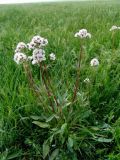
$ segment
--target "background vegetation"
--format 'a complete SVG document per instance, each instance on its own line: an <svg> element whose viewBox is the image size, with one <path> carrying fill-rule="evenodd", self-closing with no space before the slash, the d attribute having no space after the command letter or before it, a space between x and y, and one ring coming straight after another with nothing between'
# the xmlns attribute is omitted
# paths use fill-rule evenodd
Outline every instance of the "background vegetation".
<svg viewBox="0 0 120 160"><path fill-rule="evenodd" d="M74 2L41 4L13 5L1 5L0 8L0 154L0 160L6 160L10 159L25 160L55 159L60 160L75 160L79 159L86 160L90 159L91 160L120 160L120 74L120 30L116 33L114 46L113 48L112 35L109 30L112 25L120 25L120 2L107 2ZM44 93L44 88L40 88L43 90L43 103L39 102L38 97L33 95L29 87L25 74L21 65L17 66L13 60L14 51L17 43L23 41L27 44L35 34L48 38L49 44L46 49L47 53L55 52L57 59L53 64L49 72L56 95L60 102L66 102L60 106L62 106L62 115L54 114L50 111L46 93ZM84 59L82 64L79 90L77 94L77 102L71 106L70 103L70 99L73 93L76 74L76 62L80 47L80 41L73 36L80 28L86 28L92 35L91 40L87 40L84 49ZM33 66L31 67L36 83L41 84L42 82L38 67ZM100 65L94 69L90 67L90 60L95 57L99 58ZM34 121L44 122L44 125L40 127L32 123ZM89 78L90 81L89 85L83 82L85 78ZM47 112L44 108L48 109Z"/></svg>

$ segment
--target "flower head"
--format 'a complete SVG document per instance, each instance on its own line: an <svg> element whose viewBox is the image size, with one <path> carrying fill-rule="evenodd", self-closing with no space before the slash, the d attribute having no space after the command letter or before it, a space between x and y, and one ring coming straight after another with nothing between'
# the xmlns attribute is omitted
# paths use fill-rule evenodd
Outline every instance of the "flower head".
<svg viewBox="0 0 120 160"><path fill-rule="evenodd" d="M14 61L18 64L20 64L26 61L27 61L27 57L24 53L18 52L16 53L15 53L14 57Z"/></svg>
<svg viewBox="0 0 120 160"><path fill-rule="evenodd" d="M120 27L118 27L114 25L110 28L110 31L119 30L120 28Z"/></svg>
<svg viewBox="0 0 120 160"><path fill-rule="evenodd" d="M91 66L98 66L99 64L99 62L97 58L93 58L90 63Z"/></svg>
<svg viewBox="0 0 120 160"><path fill-rule="evenodd" d="M33 51L32 60L32 64L37 64L41 62L46 60L45 53L46 52L42 49L36 49Z"/></svg>
<svg viewBox="0 0 120 160"><path fill-rule="evenodd" d="M15 53L20 52L22 51L20 50L27 48L27 45L23 42L19 42L16 48Z"/></svg>
<svg viewBox="0 0 120 160"><path fill-rule="evenodd" d="M84 29L80 29L82 30L78 30L80 31L76 33L75 36L76 37L78 37L82 39L85 38L91 38L91 34L86 31L88 30Z"/></svg>
<svg viewBox="0 0 120 160"><path fill-rule="evenodd" d="M48 40L40 36L34 36L31 41L31 43L35 44L36 49L37 48L40 48L46 46L48 44Z"/></svg>
<svg viewBox="0 0 120 160"><path fill-rule="evenodd" d="M56 58L55 54L53 53L52 53L48 56L50 56L50 60L53 60L53 62Z"/></svg>

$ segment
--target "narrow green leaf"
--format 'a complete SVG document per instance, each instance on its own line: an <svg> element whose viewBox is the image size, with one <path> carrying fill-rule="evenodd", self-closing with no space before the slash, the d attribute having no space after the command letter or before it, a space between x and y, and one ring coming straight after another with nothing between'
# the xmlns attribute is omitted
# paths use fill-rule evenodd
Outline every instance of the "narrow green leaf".
<svg viewBox="0 0 120 160"><path fill-rule="evenodd" d="M72 149L73 145L73 140L70 136L68 139L68 143L69 147L71 147Z"/></svg>
<svg viewBox="0 0 120 160"><path fill-rule="evenodd" d="M21 152L16 152L18 153L14 153L8 156L7 159L10 160L21 156Z"/></svg>
<svg viewBox="0 0 120 160"><path fill-rule="evenodd" d="M59 152L59 149L55 149L52 153L49 159L50 160L54 160L57 156Z"/></svg>
<svg viewBox="0 0 120 160"><path fill-rule="evenodd" d="M49 128L49 124L42 122L37 121L33 121L32 123L37 125L38 126L42 128Z"/></svg>
<svg viewBox="0 0 120 160"><path fill-rule="evenodd" d="M67 129L67 123L64 123L61 127L61 133L64 134L66 129Z"/></svg>
<svg viewBox="0 0 120 160"><path fill-rule="evenodd" d="M53 115L49 117L46 121L46 122L50 122L55 116Z"/></svg>
<svg viewBox="0 0 120 160"><path fill-rule="evenodd" d="M63 107L64 108L65 108L71 105L71 102L66 103Z"/></svg>
<svg viewBox="0 0 120 160"><path fill-rule="evenodd" d="M100 137L100 138L97 139L98 142L103 142L108 143L112 142L112 139L109 139Z"/></svg>
<svg viewBox="0 0 120 160"><path fill-rule="evenodd" d="M29 116L34 120L38 120L42 117L39 116Z"/></svg>
<svg viewBox="0 0 120 160"><path fill-rule="evenodd" d="M44 141L43 148L43 156L44 160L49 153L50 149L49 145L45 142Z"/></svg>

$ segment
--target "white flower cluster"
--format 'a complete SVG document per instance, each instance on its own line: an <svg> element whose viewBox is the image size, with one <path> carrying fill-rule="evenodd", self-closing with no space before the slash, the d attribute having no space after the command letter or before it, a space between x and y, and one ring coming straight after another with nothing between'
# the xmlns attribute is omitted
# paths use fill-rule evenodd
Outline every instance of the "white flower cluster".
<svg viewBox="0 0 120 160"><path fill-rule="evenodd" d="M15 53L21 52L23 49L27 48L27 45L23 42L19 42L16 48Z"/></svg>
<svg viewBox="0 0 120 160"><path fill-rule="evenodd" d="M78 37L82 39L85 38L91 38L91 34L89 33L88 32L86 29L82 29L80 30L78 31L80 32L75 33L75 37Z"/></svg>
<svg viewBox="0 0 120 160"><path fill-rule="evenodd" d="M86 83L90 83L90 79L88 78L86 78L86 80L85 78L83 82Z"/></svg>
<svg viewBox="0 0 120 160"><path fill-rule="evenodd" d="M26 61L27 60L27 56L23 53L22 52L26 47L27 49L27 45L23 42L19 42L15 50L14 61L18 64L20 64Z"/></svg>
<svg viewBox="0 0 120 160"><path fill-rule="evenodd" d="M45 50L42 48L44 47L48 44L48 40L40 36L34 36L31 41L31 42L27 44L27 45L23 42L18 43L18 44L15 51L14 60L17 64L20 64L24 62L29 60L32 61L33 66L35 64L39 64L41 62L46 60L45 54ZM32 50L32 56L28 56L28 57L23 53L22 52L23 48L24 49L27 48L30 50ZM53 62L56 58L55 54L53 53L52 53L48 56L50 56L50 60L53 60Z"/></svg>
<svg viewBox="0 0 120 160"><path fill-rule="evenodd" d="M50 56L50 60L54 60L53 61L57 58L56 57L54 53L51 53Z"/></svg>
<svg viewBox="0 0 120 160"><path fill-rule="evenodd" d="M38 48L44 47L48 44L48 40L38 35L36 36L34 36L31 41L31 42L27 44L27 45L29 49L30 50Z"/></svg>
<svg viewBox="0 0 120 160"><path fill-rule="evenodd" d="M20 64L26 61L27 59L27 57L24 53L18 52L16 53L15 53L14 57L14 61L18 64Z"/></svg>
<svg viewBox="0 0 120 160"><path fill-rule="evenodd" d="M33 51L32 60L32 64L34 65L35 64L39 64L41 62L46 60L45 53L46 52L42 49L36 49Z"/></svg>
<svg viewBox="0 0 120 160"><path fill-rule="evenodd" d="M99 62L97 58L93 58L90 63L91 66L98 66L99 64Z"/></svg>
<svg viewBox="0 0 120 160"><path fill-rule="evenodd" d="M113 25L110 29L110 31L119 30L120 30L120 27Z"/></svg>

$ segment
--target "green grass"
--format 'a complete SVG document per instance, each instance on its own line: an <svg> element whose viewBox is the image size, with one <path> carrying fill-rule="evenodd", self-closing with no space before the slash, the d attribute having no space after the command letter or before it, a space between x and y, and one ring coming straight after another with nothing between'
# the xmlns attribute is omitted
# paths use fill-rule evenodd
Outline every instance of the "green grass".
<svg viewBox="0 0 120 160"><path fill-rule="evenodd" d="M14 5L1 5L0 8L0 120L0 144L1 160L15 159L20 160L43 160L43 147L45 153L49 152L46 158L47 159L56 152L57 156L56 160L75 160L79 159L88 160L119 160L120 158L120 87L120 31L116 33L114 51L113 47L110 29L112 25L120 25L120 2L72 2L60 3L38 4ZM40 102L36 96L34 96L29 87L22 65L17 66L13 60L15 48L18 42L23 41L27 44L36 33L48 39L49 43L45 50L47 55L52 52L56 53L57 60L53 63L49 72L56 95L59 100L63 110L62 112L62 116L56 113L57 118L49 119L50 128L41 128L32 123L33 119L45 122L50 117L54 115L49 108L49 102L43 86L41 78L39 75L39 68L35 66L31 66L35 81L39 85L43 93L42 102ZM92 35L92 39L85 42L84 55L81 71L80 84L77 96L77 102L72 105L68 105L72 98L76 75L76 62L80 48L80 41L73 36L80 28L86 28ZM99 58L100 64L96 69L90 68L90 60L95 57ZM90 78L91 82L89 87L83 82L86 77ZM72 107L72 112L68 109ZM65 101L64 105L61 103ZM42 146L44 142L45 147Z"/></svg>

